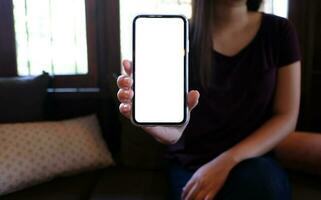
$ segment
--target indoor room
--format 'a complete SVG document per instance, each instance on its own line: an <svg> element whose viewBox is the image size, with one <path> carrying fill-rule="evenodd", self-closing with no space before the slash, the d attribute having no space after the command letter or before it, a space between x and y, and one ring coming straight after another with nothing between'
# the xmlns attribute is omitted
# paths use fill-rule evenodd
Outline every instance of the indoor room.
<svg viewBox="0 0 321 200"><path fill-rule="evenodd" d="M0 0L0 200L215 200L321 200L321 28L321 1L300 0Z"/></svg>

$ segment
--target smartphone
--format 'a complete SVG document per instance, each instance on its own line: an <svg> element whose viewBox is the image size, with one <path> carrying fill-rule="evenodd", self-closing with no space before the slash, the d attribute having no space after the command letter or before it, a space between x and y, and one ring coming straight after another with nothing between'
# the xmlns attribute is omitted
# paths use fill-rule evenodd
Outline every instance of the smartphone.
<svg viewBox="0 0 321 200"><path fill-rule="evenodd" d="M188 31L189 27L187 18L181 15L139 15L134 18L133 23L133 88L134 94L132 112L132 121L138 125L181 125L185 123L188 117L187 99L188 87L188 54L189 50Z"/></svg>

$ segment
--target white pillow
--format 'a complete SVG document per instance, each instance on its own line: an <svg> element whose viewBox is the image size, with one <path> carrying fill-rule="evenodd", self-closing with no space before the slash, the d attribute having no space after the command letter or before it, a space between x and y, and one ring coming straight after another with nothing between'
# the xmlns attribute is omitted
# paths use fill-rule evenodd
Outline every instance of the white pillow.
<svg viewBox="0 0 321 200"><path fill-rule="evenodd" d="M63 176L81 172L82 171L106 167L114 164L111 154L102 137L98 122L95 115L63 121L51 122L26 123L8 124L0 124L0 195L6 194L30 186L46 181L58 176Z"/></svg>

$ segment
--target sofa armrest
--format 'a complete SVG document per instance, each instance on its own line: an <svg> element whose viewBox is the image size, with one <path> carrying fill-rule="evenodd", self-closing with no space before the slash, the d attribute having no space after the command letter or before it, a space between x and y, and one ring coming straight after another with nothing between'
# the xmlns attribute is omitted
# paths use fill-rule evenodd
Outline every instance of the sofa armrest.
<svg viewBox="0 0 321 200"><path fill-rule="evenodd" d="M291 170L305 172L305 173L321 175L321 134L304 132L294 132L288 136L285 140L278 145L275 150L277 158L278 158L284 167Z"/></svg>

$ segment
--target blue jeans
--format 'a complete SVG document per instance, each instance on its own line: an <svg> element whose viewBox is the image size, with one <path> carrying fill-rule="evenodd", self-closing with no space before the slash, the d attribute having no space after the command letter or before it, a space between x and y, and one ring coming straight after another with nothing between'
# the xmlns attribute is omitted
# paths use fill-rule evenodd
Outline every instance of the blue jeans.
<svg viewBox="0 0 321 200"><path fill-rule="evenodd" d="M215 200L291 200L291 188L286 173L280 168L278 164L273 158L266 156L247 160L240 163L231 171L225 184L215 198ZM170 163L168 170L171 188L171 200L180 200L182 189L193 175L195 171L186 169L177 163Z"/></svg>

